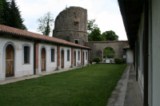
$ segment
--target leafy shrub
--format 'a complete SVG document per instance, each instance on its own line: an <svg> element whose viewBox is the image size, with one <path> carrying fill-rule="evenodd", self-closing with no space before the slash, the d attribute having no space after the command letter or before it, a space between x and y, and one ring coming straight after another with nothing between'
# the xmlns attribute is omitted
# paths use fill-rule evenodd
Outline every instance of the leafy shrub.
<svg viewBox="0 0 160 106"><path fill-rule="evenodd" d="M100 58L97 57L93 59L93 62L99 63L100 62Z"/></svg>
<svg viewBox="0 0 160 106"><path fill-rule="evenodd" d="M124 59L119 58L115 58L115 63L118 64L123 64L125 62Z"/></svg>

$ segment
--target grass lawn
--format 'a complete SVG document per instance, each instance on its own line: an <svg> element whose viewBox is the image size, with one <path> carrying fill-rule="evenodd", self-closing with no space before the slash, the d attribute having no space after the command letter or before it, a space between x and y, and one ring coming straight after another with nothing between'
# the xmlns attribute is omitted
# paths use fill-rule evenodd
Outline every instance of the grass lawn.
<svg viewBox="0 0 160 106"><path fill-rule="evenodd" d="M0 85L0 106L106 106L107 101L112 92L112 91L116 85L117 82L121 76L126 66L126 65L104 64L97 64L95 65L91 65L83 68L61 73L49 75L43 77L27 80L14 83L5 85Z"/></svg>

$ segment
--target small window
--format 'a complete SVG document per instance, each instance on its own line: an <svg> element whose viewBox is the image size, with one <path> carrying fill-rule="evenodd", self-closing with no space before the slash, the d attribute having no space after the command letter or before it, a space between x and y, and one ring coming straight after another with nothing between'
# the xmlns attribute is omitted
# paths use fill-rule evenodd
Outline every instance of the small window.
<svg viewBox="0 0 160 106"><path fill-rule="evenodd" d="M70 61L70 50L67 50L67 61Z"/></svg>
<svg viewBox="0 0 160 106"><path fill-rule="evenodd" d="M79 44L79 40L75 40L75 43L78 44Z"/></svg>
<svg viewBox="0 0 160 106"><path fill-rule="evenodd" d="M30 47L28 46L24 46L24 64L26 64L30 63Z"/></svg>
<svg viewBox="0 0 160 106"><path fill-rule="evenodd" d="M78 60L80 60L80 51L78 51Z"/></svg>
<svg viewBox="0 0 160 106"><path fill-rule="evenodd" d="M78 21L74 21L74 25L76 26L80 23Z"/></svg>
<svg viewBox="0 0 160 106"><path fill-rule="evenodd" d="M55 49L52 48L51 51L51 62L54 62L55 60Z"/></svg>

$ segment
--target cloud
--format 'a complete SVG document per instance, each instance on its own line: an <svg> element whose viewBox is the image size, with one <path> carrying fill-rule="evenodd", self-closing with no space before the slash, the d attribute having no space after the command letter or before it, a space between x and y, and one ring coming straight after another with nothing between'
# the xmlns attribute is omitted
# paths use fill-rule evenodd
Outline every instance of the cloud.
<svg viewBox="0 0 160 106"><path fill-rule="evenodd" d="M96 22L102 31L111 30L115 31L118 36L119 34L119 38L125 40L127 39L126 36L122 20L119 10L117 0L17 0L17 5L18 5L21 12L22 16L24 19L24 23L30 31L37 32L38 24L37 20L45 14L45 13L50 12L53 14L54 20L58 14L67 7L72 6L79 6L84 8L87 9L88 13L88 19L96 19Z"/></svg>

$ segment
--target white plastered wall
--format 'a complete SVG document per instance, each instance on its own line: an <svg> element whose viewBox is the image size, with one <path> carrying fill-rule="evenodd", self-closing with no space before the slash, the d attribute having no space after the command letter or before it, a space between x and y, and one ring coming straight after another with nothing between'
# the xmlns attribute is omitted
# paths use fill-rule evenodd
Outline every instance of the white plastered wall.
<svg viewBox="0 0 160 106"><path fill-rule="evenodd" d="M87 65L88 63L88 50L83 50L84 54L84 65Z"/></svg>
<svg viewBox="0 0 160 106"><path fill-rule="evenodd" d="M137 54L138 58L138 62L137 60L138 64L138 81L140 88L142 96L143 96L144 88L144 72L142 71L144 71L143 67L144 63L143 59L144 61L143 56L143 43L144 29L144 13L142 13L141 18L141 20L138 33L138 39L137 43L139 44L137 44L138 48L138 52L137 50L138 56Z"/></svg>
<svg viewBox="0 0 160 106"><path fill-rule="evenodd" d="M65 47L61 46L60 49L60 53L61 53L62 50L64 50L64 68L67 69L71 67L71 47ZM69 55L70 58L68 62L67 58L67 50L70 50L70 55L69 53L70 57ZM60 69L61 67L61 59L60 60ZM61 58L61 54L60 54L60 58Z"/></svg>
<svg viewBox="0 0 160 106"><path fill-rule="evenodd" d="M151 87L152 85L151 92L151 98L148 99L152 99L151 104L151 106L160 106L160 13L159 15L160 7L160 0L152 0L152 1L151 5L152 4L151 8L152 6L151 12L152 10L151 25L151 32L150 39L149 39L151 44L150 46L151 56L150 60L151 62L150 67Z"/></svg>
<svg viewBox="0 0 160 106"><path fill-rule="evenodd" d="M81 66L81 49L74 49L74 50L76 53L76 66ZM79 59L78 56L78 55L80 55ZM78 54L79 51L80 54Z"/></svg>
<svg viewBox="0 0 160 106"><path fill-rule="evenodd" d="M55 45L53 45L41 43L39 44L38 59L39 57L38 61L39 59L38 64L38 74L41 74L42 73L41 68L41 52L42 48L44 48L46 52L46 68L45 72L51 72L57 69L57 46ZM55 61L53 62L51 62L51 49L54 49L55 53Z"/></svg>
<svg viewBox="0 0 160 106"><path fill-rule="evenodd" d="M133 51L131 49L127 49L126 54L127 60L127 64L132 64L133 62Z"/></svg>
<svg viewBox="0 0 160 106"><path fill-rule="evenodd" d="M7 50L5 50L8 44L11 44L14 48L14 75L15 73L14 77L20 77L28 75L33 75L33 70L34 72L33 67L33 42L19 40L4 38L0 38L0 80L4 80L6 78L5 75L6 71L5 73L6 68L5 57L6 56L5 51ZM24 54L23 50L24 46L29 46L30 48L30 60L29 64L24 64L24 60L23 59L24 55L23 52Z"/></svg>

